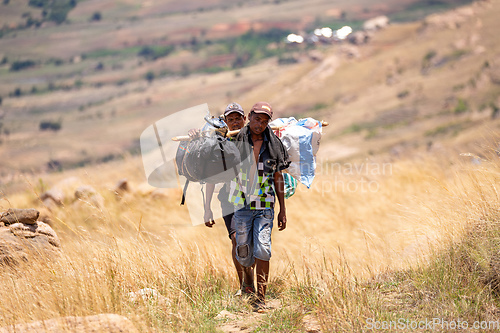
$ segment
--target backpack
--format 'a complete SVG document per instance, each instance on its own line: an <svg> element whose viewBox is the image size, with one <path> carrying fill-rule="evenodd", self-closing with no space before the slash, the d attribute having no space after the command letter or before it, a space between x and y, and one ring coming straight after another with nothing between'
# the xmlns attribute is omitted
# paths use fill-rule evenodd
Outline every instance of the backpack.
<svg viewBox="0 0 500 333"><path fill-rule="evenodd" d="M240 153L234 142L230 141L219 135L214 135L210 136L201 136L190 141L181 141L176 154L176 163L179 175L184 175L187 179L184 188L181 206L185 201L185 196L189 182L212 183L224 183L229 181L237 175L237 166L241 163Z"/></svg>

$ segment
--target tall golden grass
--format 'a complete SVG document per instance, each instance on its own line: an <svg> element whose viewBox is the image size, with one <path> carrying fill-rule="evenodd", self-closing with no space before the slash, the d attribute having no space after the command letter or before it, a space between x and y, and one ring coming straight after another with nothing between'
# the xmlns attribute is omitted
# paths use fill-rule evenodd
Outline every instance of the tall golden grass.
<svg viewBox="0 0 500 333"><path fill-rule="evenodd" d="M287 201L288 228L282 232L274 231L268 299L279 299L283 307L256 319L250 326L259 331L303 331L305 314L316 316L323 331L363 331L368 320L385 320L435 318L462 318L470 321L492 319L497 311L497 271L499 199L497 189L500 172L500 160L493 148L483 149L479 164L473 163L472 157L453 152L435 154L423 153L404 160L369 161L373 165L387 165L386 172L350 174L347 164L323 163L311 189L300 187L295 195ZM80 316L115 312L128 317L143 332L217 331L223 321L215 318L221 310L244 314L252 312L247 304L232 296L239 286L230 257L230 244L222 220L212 229L190 225L187 209L178 207L179 191L166 191L163 196L155 197L134 192L117 199L111 191L118 163L93 170L71 172L99 190L105 200L105 206L100 208L81 202L77 205L70 202L52 211L53 227L62 239L62 252L56 257L37 257L25 263L0 269L0 326L71 315ZM57 179L48 177L40 182L35 179L27 180L27 190L0 200L0 208L40 206L36 198L44 181L47 187ZM120 169L136 188L141 181L140 161L131 159ZM144 288L154 288L167 299L132 300L129 294ZM376 191L360 191L361 181L376 182ZM357 184L357 190L339 189L340 182Z"/></svg>

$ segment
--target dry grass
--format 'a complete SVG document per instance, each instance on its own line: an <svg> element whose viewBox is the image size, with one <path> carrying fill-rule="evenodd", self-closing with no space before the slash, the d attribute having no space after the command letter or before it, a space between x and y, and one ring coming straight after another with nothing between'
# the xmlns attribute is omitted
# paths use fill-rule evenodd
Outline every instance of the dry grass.
<svg viewBox="0 0 500 333"><path fill-rule="evenodd" d="M247 109L257 100L270 100L279 115L302 114L321 104L315 115L330 121L319 155L320 171L311 189L300 188L287 202L288 228L283 232L274 231L269 298L280 300L282 308L256 319L249 327L258 331L303 331L306 314L318 319L324 331L363 331L368 319L383 320L435 318L489 320L498 315L498 192L499 161L491 147L497 147L499 119L490 120L489 111L479 111L480 104L498 101L498 85L489 80L489 71L481 66L499 53L496 35L499 5L493 4L456 30L429 30L421 35L417 25L396 26L380 33L371 45L360 49L362 56L358 61L341 59L330 75L313 75L321 64L308 62L277 68L273 59L242 71L239 77L233 72L154 81L150 86L136 81L123 86L108 86L4 100L4 107L14 111L5 116L13 130L0 149L2 170L18 170L20 159L26 168L41 166L48 158L77 160L89 154L121 153L150 123L187 106L208 102L214 114L235 97ZM177 206L181 196L176 188L153 196L142 190L144 179L140 158L125 156L124 160L60 173L27 175L8 187L9 194L0 196L0 211L12 207L42 207L37 195L61 181L75 175L82 184L92 185L104 198L104 207L97 207L71 198L50 213L53 225L63 244L60 257L34 259L13 269L3 268L0 272L0 326L70 315L88 315L111 312L127 316L144 332L217 331L223 324L214 318L222 309L249 316L249 306L231 296L238 286L229 256L230 246L222 220L212 229L191 226L187 209ZM420 71L423 58L431 48L446 56L455 50L454 42L472 39L478 33L486 52L476 54L467 46L468 55L423 76ZM65 109L63 128L59 133L33 133L42 115L28 113L37 107L50 110L55 106ZM88 76L88 80L110 82L127 76L137 79L160 63L139 67L131 63L119 74L107 72ZM131 302L127 293L152 287L166 297L166 301ZM458 115L452 113L453 106L443 107L448 97L468 99L472 111ZM128 178L134 191L118 201L111 190L119 178ZM30 79L28 73L7 74L0 89L11 90L13 82ZM130 26L116 32L126 39L158 26L152 25L134 32ZM414 118L398 124L389 116L400 117L409 107L418 110ZM79 112L76 97L97 102ZM480 165L472 164L472 158L458 155L470 151L484 159ZM218 11L209 11L202 15L208 27ZM83 7L74 20L84 20L91 10ZM335 47L324 51L328 59L339 56ZM477 146L478 133L485 133L485 146ZM459 132L444 128L448 124L461 124ZM396 97L404 89L410 91L406 100ZM347 170L365 165L369 173ZM99 35L102 24L85 33ZM19 43L25 43L33 32L27 31ZM360 131L345 131L352 125L360 125ZM404 148L391 154L385 153L396 146ZM453 87L465 83L466 88L453 91ZM397 82L387 84L389 73ZM476 88L466 82L473 77ZM103 42L91 40L97 48ZM424 147L433 140L431 150Z"/></svg>
<svg viewBox="0 0 500 333"><path fill-rule="evenodd" d="M347 165L323 165L314 187L308 190L302 188L287 201L289 225L285 232L274 232L269 297L279 299L284 308L254 322L255 329L270 331L278 319L286 330L301 330L304 314L313 313L318 319L324 331L362 331L369 318L383 320L432 318L436 316L474 320L491 319L496 310L496 295L485 286L495 280L497 235L498 197L496 186L500 169L497 156L490 150L483 150L484 162L478 166L470 163L470 157L459 157L451 152L437 156L427 155L385 163L387 172L376 174L374 167L385 161L372 161L368 174L349 174ZM104 197L106 206L101 209L85 204L73 204L68 199L64 207L55 209L52 214L54 228L61 237L63 245L61 256L47 260L33 260L14 269L4 268L0 273L3 282L0 288L0 326L68 315L87 315L112 312L128 316L142 331L216 331L221 322L213 318L222 310L245 314L250 308L231 296L237 286L229 254L230 246L223 223L219 221L214 229L190 226L187 210L178 207L179 191L166 191L164 196L156 199L135 192L117 200L110 191L118 170L137 188L142 176L140 161L132 159L123 165L116 164L83 171L43 177L48 186L67 176L79 176L84 182L94 186ZM25 191L2 199L0 207L34 207L39 184L33 178ZM127 294L143 288L154 288L167 298L166 302L151 301L132 303ZM377 183L377 191L365 192L359 190L363 178ZM330 183L358 185L358 190L330 188Z"/></svg>

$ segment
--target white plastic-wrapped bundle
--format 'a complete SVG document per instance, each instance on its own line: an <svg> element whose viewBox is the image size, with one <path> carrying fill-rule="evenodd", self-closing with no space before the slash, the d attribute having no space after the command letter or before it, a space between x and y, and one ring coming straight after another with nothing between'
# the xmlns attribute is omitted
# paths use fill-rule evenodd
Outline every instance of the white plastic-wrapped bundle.
<svg viewBox="0 0 500 333"><path fill-rule="evenodd" d="M288 118L279 118L270 123L270 126L282 127L275 132L282 141L289 154L291 162L288 171L293 177L309 188L315 176L316 162L316 155L319 149L322 131L322 127L321 122L311 118L300 119L298 122L294 117Z"/></svg>

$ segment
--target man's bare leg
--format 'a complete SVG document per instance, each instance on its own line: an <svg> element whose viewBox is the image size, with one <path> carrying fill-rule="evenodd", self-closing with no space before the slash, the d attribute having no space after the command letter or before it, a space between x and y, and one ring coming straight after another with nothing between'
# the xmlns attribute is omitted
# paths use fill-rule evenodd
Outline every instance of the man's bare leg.
<svg viewBox="0 0 500 333"><path fill-rule="evenodd" d="M270 266L269 261L265 261L258 259L256 259L256 264L257 286L257 294L258 300L262 303L266 302L265 301L265 297L267 286L268 279L269 275L269 268Z"/></svg>
<svg viewBox="0 0 500 333"><path fill-rule="evenodd" d="M234 232L231 236L232 244L232 259L237 272L238 277L238 281L241 289L242 285L244 270L243 268L236 258L236 243L235 234ZM249 284L249 282L245 281L245 283ZM251 282L253 283L253 278Z"/></svg>

